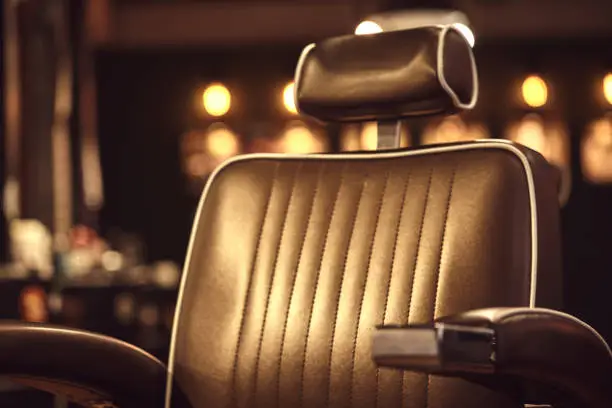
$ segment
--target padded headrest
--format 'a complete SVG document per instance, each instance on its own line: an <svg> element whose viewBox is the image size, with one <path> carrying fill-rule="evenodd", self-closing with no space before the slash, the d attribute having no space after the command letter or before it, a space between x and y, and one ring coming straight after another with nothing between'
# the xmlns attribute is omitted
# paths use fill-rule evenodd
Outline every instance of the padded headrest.
<svg viewBox="0 0 612 408"><path fill-rule="evenodd" d="M475 105L478 94L477 70L472 50L465 38L453 25L427 27L359 36L352 35L333 38L306 47L299 60L296 73L296 102L300 112L323 121L347 122L395 119L436 114L451 114L463 109L470 109Z"/></svg>

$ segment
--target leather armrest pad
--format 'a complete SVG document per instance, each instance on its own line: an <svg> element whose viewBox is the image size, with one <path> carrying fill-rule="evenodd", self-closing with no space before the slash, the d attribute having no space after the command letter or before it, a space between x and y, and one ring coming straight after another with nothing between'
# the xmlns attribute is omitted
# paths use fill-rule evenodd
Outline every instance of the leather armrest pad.
<svg viewBox="0 0 612 408"><path fill-rule="evenodd" d="M100 334L56 326L18 322L0 322L0 375L8 376L25 384L56 393L64 394L76 402L88 395L100 398L107 396L115 400L137 401L144 406L154 406L162 403L166 384L166 368L158 359L131 344Z"/></svg>
<svg viewBox="0 0 612 408"><path fill-rule="evenodd" d="M440 322L472 326L483 326L495 329L496 342L494 362L496 373L514 375L548 384L565 390L578 397L590 407L612 407L612 354L605 340L592 328L575 317L553 310L533 308L492 308L472 311L440 319Z"/></svg>

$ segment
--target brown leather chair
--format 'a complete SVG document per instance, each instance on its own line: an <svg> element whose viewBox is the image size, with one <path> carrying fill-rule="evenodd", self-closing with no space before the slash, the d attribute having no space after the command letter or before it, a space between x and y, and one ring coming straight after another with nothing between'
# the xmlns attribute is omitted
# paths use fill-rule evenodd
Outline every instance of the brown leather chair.
<svg viewBox="0 0 612 408"><path fill-rule="evenodd" d="M560 308L559 215L556 190L557 174L538 153L507 142L490 140L406 150L310 156L266 155L241 156L222 165L209 179L197 212L180 290L167 368L140 349L105 336L64 328L8 322L0 325L0 371L15 380L64 395L81 404L115 403L119 406L183 406L221 408L289 407L428 408L522 407L526 403L603 408L612 406L612 358L608 347L592 328L572 317L547 308ZM425 114L444 114L473 106L478 92L472 50L452 27L432 27L360 37L349 36L331 39L306 49L298 65L296 93L300 111L323 121L390 121Z"/></svg>

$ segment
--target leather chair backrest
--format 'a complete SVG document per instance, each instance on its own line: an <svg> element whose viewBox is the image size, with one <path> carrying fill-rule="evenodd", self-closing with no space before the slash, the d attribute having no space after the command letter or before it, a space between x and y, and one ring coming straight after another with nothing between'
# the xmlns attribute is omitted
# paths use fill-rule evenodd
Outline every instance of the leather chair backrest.
<svg viewBox="0 0 612 408"><path fill-rule="evenodd" d="M293 156L275 155L244 156L225 164L210 177L198 209L180 292L169 366L175 384L194 407L221 408L349 407L462 408L519 406L502 395L463 380L376 369L370 357L371 332L377 324L429 323L434 318L478 308L505 306L558 306L560 286L556 174L539 155L513 144L494 140L373 154Z"/></svg>

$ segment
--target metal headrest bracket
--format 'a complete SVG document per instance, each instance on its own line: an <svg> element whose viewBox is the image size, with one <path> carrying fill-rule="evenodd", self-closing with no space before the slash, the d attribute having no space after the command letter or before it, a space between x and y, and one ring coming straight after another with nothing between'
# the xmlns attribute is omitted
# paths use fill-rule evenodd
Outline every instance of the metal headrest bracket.
<svg viewBox="0 0 612 408"><path fill-rule="evenodd" d="M382 150L399 149L401 146L401 121L397 120L391 121L377 121L377 150Z"/></svg>

